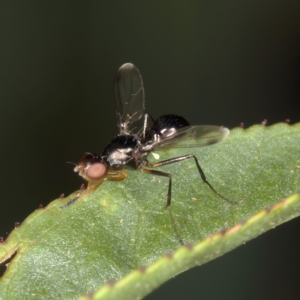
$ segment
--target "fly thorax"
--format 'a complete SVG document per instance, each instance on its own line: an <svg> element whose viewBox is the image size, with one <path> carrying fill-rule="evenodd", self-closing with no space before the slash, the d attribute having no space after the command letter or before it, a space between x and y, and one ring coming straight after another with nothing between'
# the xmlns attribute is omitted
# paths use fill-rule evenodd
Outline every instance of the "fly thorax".
<svg viewBox="0 0 300 300"><path fill-rule="evenodd" d="M132 155L133 151L132 147L127 147L129 148L122 148L116 149L112 151L111 152L107 158L108 163L112 166L117 165L123 165L127 163L132 159Z"/></svg>

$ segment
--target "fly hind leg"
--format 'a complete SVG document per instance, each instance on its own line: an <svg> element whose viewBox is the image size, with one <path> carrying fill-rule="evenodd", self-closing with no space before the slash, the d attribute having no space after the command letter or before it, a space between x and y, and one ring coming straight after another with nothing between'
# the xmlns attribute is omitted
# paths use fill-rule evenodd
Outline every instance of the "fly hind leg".
<svg viewBox="0 0 300 300"><path fill-rule="evenodd" d="M209 183L197 159L194 154L191 154L187 155L181 156L166 160L158 162L154 164L151 164L147 161L145 165L150 168L154 168L170 164L193 158L196 164L198 171L203 182L208 185L209 188L222 199L230 203L235 205L239 203L238 202L230 200L225 197L215 190L213 186ZM171 204L171 198L169 199L168 197L168 204L167 206ZM171 194L171 192L168 193ZM169 187L170 189L170 184Z"/></svg>

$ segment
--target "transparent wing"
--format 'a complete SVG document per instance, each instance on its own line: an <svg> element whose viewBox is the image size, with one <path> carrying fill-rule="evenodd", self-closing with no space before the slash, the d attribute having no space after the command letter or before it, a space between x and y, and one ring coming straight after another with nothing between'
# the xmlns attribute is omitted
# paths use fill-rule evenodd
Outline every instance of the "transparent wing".
<svg viewBox="0 0 300 300"><path fill-rule="evenodd" d="M130 63L126 63L120 67L116 74L114 78L114 95L116 103L116 111L117 119L119 130L119 134L130 134L132 128L131 124L142 118L144 114L145 106L145 97L144 92L143 81L141 75L139 71L134 65Z"/></svg>
<svg viewBox="0 0 300 300"><path fill-rule="evenodd" d="M151 151L164 149L169 148L183 148L200 147L210 145L219 142L223 140L227 137L229 133L229 129L222 127L207 125L200 125L198 126L189 126L181 128L177 130L171 135L157 142L154 142L151 148Z"/></svg>

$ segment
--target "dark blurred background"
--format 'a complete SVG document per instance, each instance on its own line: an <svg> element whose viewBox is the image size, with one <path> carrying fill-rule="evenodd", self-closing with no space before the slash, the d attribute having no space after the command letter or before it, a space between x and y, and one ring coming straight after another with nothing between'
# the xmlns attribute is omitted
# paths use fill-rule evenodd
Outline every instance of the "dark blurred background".
<svg viewBox="0 0 300 300"><path fill-rule="evenodd" d="M244 121L246 128L267 118L269 125L289 118L292 124L300 121L299 109L300 59L300 1L276 1L262 0L244 1L109 1L18 1L0 1L0 103L1 167L0 236L6 237L13 228L16 221L20 222L41 204L46 205L62 193L69 194L78 188L82 182L67 161L76 162L85 151L99 152L116 133L115 107L112 92L112 80L117 67L126 62L132 62L140 69L145 83L147 112L156 117L166 113L176 113L184 116L193 124L225 125L232 128ZM296 219L203 266L182 274L171 280L152 294L147 299L232 299L299 299L300 246L298 242L300 221Z"/></svg>

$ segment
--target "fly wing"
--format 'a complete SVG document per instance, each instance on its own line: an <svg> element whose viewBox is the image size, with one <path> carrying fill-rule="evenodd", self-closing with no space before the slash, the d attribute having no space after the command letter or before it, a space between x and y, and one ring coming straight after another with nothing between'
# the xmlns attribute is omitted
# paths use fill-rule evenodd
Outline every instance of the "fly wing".
<svg viewBox="0 0 300 300"><path fill-rule="evenodd" d="M126 63L121 66L117 72L114 78L114 96L116 103L116 111L117 119L119 130L119 134L130 134L132 130L132 123L142 118L144 114L145 106L145 97L142 77L138 69L134 65L130 63Z"/></svg>
<svg viewBox="0 0 300 300"><path fill-rule="evenodd" d="M229 133L229 129L222 127L207 125L199 125L197 126L188 126L181 128L177 130L171 135L157 142L154 142L151 148L151 151L164 149L171 148L183 148L200 147L210 145L219 142L223 140L227 137Z"/></svg>

